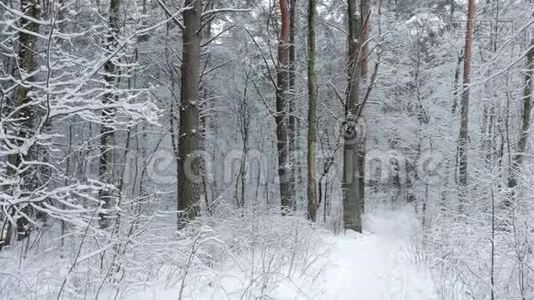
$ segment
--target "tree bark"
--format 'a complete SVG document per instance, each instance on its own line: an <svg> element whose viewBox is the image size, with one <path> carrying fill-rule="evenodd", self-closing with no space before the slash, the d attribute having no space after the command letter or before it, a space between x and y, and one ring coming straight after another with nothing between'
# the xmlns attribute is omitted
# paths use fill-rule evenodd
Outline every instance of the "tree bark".
<svg viewBox="0 0 534 300"><path fill-rule="evenodd" d="M31 100L28 96L30 89L23 85L19 85L15 92L13 109L17 111L13 114L13 119L22 121L14 126L15 135L22 139L29 139L33 133L34 125L33 121L36 117L36 107L29 106ZM23 74L31 74L35 67L35 63L33 54L36 48L36 39L35 35L19 31L19 46L17 57L18 63ZM6 172L7 177L18 176L24 178L23 186L31 187L35 179L31 174L30 168L21 168L22 161L31 161L34 150L27 153L14 153L7 156L8 165ZM16 236L19 241L29 234L29 221L23 216L19 216L15 218L16 225L16 229L12 223L7 224L7 232L4 241L0 240L0 248L10 244L12 236ZM39 1L35 0L22 0L20 3L21 7L20 11L25 15L35 19L39 19L40 11ZM29 32L39 33L39 24L27 19L21 18L21 22L20 27ZM22 146L24 142L20 140L17 140L13 143L18 146ZM20 80L26 84L32 78L23 78ZM28 208L21 208L26 215L30 215ZM14 208L9 213L13 216L17 214ZM13 193L13 190L9 190L8 193Z"/></svg>
<svg viewBox="0 0 534 300"><path fill-rule="evenodd" d="M345 112L345 124L343 152L343 179L342 183L343 205L343 214L344 228L360 232L362 231L360 197L361 194L358 176L360 165L358 146L359 133L357 127L358 117L360 108L359 103L360 75L361 68L358 63L359 57L359 46L358 21L355 16L356 8L355 0L348 0L347 10L348 24L348 66L347 70L348 74L348 88Z"/></svg>
<svg viewBox="0 0 534 300"><path fill-rule="evenodd" d="M530 49L527 55L527 59L524 88L522 96L523 104L522 124L518 142L516 154L512 157L512 168L508 184L509 188L515 188L517 185L517 174L522 166L527 145L529 134L532 105L532 95L533 87L532 89L534 74L534 39L531 40Z"/></svg>
<svg viewBox="0 0 534 300"><path fill-rule="evenodd" d="M288 98L289 114L288 118L289 124L288 130L289 130L289 174L290 172L289 178L291 178L290 187L292 193L291 198L291 206L294 211L297 209L297 190L296 186L297 182L297 171L299 163L297 155L298 139L296 109L296 96L295 98L296 90L295 80L296 64L296 49L295 47L296 43L295 39L296 33L296 0L290 0L289 6L290 22L289 60L289 81Z"/></svg>
<svg viewBox="0 0 534 300"><path fill-rule="evenodd" d="M114 170L113 169L113 151L115 139L115 129L111 126L106 124L111 124L115 114L115 109L104 109L102 112L103 124L100 129L100 146L99 169L99 180L107 184L113 185ZM117 195L110 189L102 189L99 193L100 200L103 201L102 210L99 214L99 223L102 229L110 226L114 217L114 212L117 202ZM110 31L107 38L106 47L108 51L112 51L117 45L117 36L119 32L119 0L111 0L109 10L109 25ZM116 79L114 75L118 72L114 63L109 59L104 65L105 74L104 77L106 88L111 89L116 85ZM109 104L115 101L115 96L111 93L106 93L103 100L104 104Z"/></svg>
<svg viewBox="0 0 534 300"><path fill-rule="evenodd" d="M317 93L315 68L316 36L315 28L316 10L316 0L309 0L308 15L308 64L307 68L308 82L308 114L307 165L307 186L308 208L308 218L315 223L317 212L317 188L316 175L317 171L316 158L316 111Z"/></svg>
<svg viewBox="0 0 534 300"><path fill-rule="evenodd" d="M368 61L369 29L370 25L368 20L370 9L369 4L369 0L360 0L360 19L361 37L362 35L361 41L362 43L360 51L361 51L360 71L360 75L362 79L366 79L368 72Z"/></svg>
<svg viewBox="0 0 534 300"><path fill-rule="evenodd" d="M293 187L294 177L291 171L292 169L290 158L290 146L289 141L291 137L290 132L288 107L290 87L290 47L289 43L290 33L290 17L288 0L279 0L280 10L281 15L280 22L281 26L278 53L277 83L276 98L276 113L275 120L277 129L278 172L280 183L281 207L283 212L291 208L293 195Z"/></svg>
<svg viewBox="0 0 534 300"><path fill-rule="evenodd" d="M202 159L199 155L202 149L203 139L201 130L199 93L200 67L201 20L202 4L200 0L186 0L185 6L191 8L184 11L183 16L184 27L183 34L183 50L181 70L181 81L179 119L178 156L177 161L177 199L178 219L178 229L183 228L187 222L199 215L202 190L203 164Z"/></svg>
<svg viewBox="0 0 534 300"><path fill-rule="evenodd" d="M359 27L361 31L360 34L361 38L360 39L362 44L358 52L360 73L359 78L361 82L359 87L361 90L368 88L368 83L367 79L368 73L368 57L369 27L370 9L369 4L369 0L360 0L360 22ZM360 132L357 145L358 149L358 190L359 194L358 196L360 209L360 213L363 213L365 208L365 171L366 149L366 139L365 132ZM364 120L357 120L364 123ZM363 103L361 108L363 110Z"/></svg>
<svg viewBox="0 0 534 300"><path fill-rule="evenodd" d="M467 155L468 135L469 111L470 80L472 56L474 26L476 9L475 0L469 0L468 5L467 20L465 36L464 64L463 77L463 84L460 114L460 130L458 142L459 177L460 197L460 207L462 210L463 203L465 196L465 190L467 185L468 165Z"/></svg>

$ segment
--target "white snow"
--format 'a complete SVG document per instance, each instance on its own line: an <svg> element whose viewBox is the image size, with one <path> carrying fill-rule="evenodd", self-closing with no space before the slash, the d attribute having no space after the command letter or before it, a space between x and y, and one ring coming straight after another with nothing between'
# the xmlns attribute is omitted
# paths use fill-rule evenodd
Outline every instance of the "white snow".
<svg viewBox="0 0 534 300"><path fill-rule="evenodd" d="M375 215L366 217L366 227L368 231L362 234L350 232L343 236L336 236L326 233L321 233L325 246L329 248L328 255L318 265L324 265L324 270L314 279L306 275L288 280L282 280L266 295L267 299L287 300L308 299L343 300L380 300L384 299L407 300L426 300L437 299L430 273L422 262L416 263L416 255L410 239L415 226L414 216L407 213L386 213L381 218ZM218 282L206 288L195 288L194 292L184 294L184 299L204 300L213 299L249 299L245 293L250 279L245 277L231 264L218 273ZM153 287L140 294L131 295L128 299L176 299L178 292L177 288L168 289Z"/></svg>
<svg viewBox="0 0 534 300"><path fill-rule="evenodd" d="M373 233L360 234L352 232L340 237L329 237L334 244L334 249L330 256L332 264L324 277L326 281L324 292L319 299L343 300L360 299L381 299L412 300L437 299L429 271L425 269L423 265L417 265L410 246L409 237L406 232L399 232L399 224L394 220L390 220L374 217L370 217L368 221L368 227Z"/></svg>

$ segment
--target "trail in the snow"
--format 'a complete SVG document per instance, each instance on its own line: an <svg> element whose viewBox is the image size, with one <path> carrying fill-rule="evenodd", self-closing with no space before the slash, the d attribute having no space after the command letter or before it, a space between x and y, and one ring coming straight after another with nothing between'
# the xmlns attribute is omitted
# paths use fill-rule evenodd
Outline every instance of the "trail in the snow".
<svg viewBox="0 0 534 300"><path fill-rule="evenodd" d="M365 226L367 231L363 234L351 233L341 236L336 236L330 233L322 233L322 241L324 247L329 249L327 257L322 256L316 265L322 272L315 273L317 270L288 279L283 276L275 277L279 280L268 289L258 289L262 285L256 284L256 289L252 291L251 278L240 269L230 265L211 275L211 282L208 286L203 283L210 275L199 276L197 281L187 287L193 290L184 294L184 299L203 300L232 300L263 299L286 300L432 300L437 299L430 273L422 262L416 263L414 248L410 240L412 235L416 236L418 224L416 218L408 211L395 211L367 216ZM155 286L126 299L175 299L178 294L178 287L161 287ZM288 272L284 269L279 274Z"/></svg>
<svg viewBox="0 0 534 300"><path fill-rule="evenodd" d="M334 244L330 256L331 265L323 276L324 283L323 290L320 295L320 299L337 300L380 300L384 299L407 300L418 300L437 299L429 273L422 264L415 264L415 256L410 246L408 230L401 229L399 222L403 219L402 215L390 215L392 219L373 217L369 218L367 228L372 232L363 234L351 233L341 237L332 237L328 239ZM405 221L410 222L407 218Z"/></svg>

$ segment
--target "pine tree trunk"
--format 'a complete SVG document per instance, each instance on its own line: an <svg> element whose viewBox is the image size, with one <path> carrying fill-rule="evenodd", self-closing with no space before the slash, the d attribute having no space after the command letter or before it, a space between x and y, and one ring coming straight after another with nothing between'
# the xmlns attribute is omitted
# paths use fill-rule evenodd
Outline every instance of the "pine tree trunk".
<svg viewBox="0 0 534 300"><path fill-rule="evenodd" d="M99 178L102 182L110 185L114 184L113 179L113 153L113 149L115 141L115 129L106 124L111 123L115 115L115 109L104 109L101 113L105 123L101 126L100 133L100 146L99 169ZM99 214L99 223L102 228L106 228L110 226L114 217L114 210L116 209L117 195L110 189L102 189L99 193L100 200L103 201L102 210ZM108 51L112 51L117 45L117 36L119 32L119 0L111 0L109 10L109 25L110 31L107 38L106 45ZM105 73L104 77L106 88L111 89L116 85L116 79L114 75L117 73L115 64L109 59L104 65L104 69ZM104 104L112 104L115 100L113 94L109 93L105 95L103 100Z"/></svg>
<svg viewBox="0 0 534 300"><path fill-rule="evenodd" d="M281 19L280 37L278 51L277 87L276 96L276 115L275 119L277 130L278 172L280 183L281 209L284 211L291 208L293 195L293 185L294 179L291 171L292 169L290 158L290 146L289 139L291 138L289 122L289 112L290 72L290 47L289 43L290 33L290 17L288 0L279 0Z"/></svg>
<svg viewBox="0 0 534 300"><path fill-rule="evenodd" d="M183 33L183 50L181 72L181 82L179 118L179 124L177 170L177 193L178 229L183 228L188 220L194 219L200 212L200 204L202 192L203 163L198 155L202 148L202 138L200 115L199 83L200 79L200 63L201 21L202 5L200 0L187 0L184 6L193 8L183 11L184 28Z"/></svg>
<svg viewBox="0 0 534 300"><path fill-rule="evenodd" d="M358 174L360 169L359 150L358 145L359 133L357 127L360 81L360 73L361 69L358 63L359 54L358 31L358 21L355 16L356 8L355 0L348 0L347 12L348 22L348 66L347 70L349 79L346 106L345 126L343 152L343 179L342 183L343 205L343 214L344 228L360 232L362 231L361 216L361 194Z"/></svg>
<svg viewBox="0 0 534 300"><path fill-rule="evenodd" d="M475 17L475 0L469 0L468 5L467 20L465 38L464 63L462 95L460 113L460 130L458 142L459 177L460 197L460 209L462 209L466 191L468 170L467 150L468 140L469 105L470 84L471 66L472 59L473 37Z"/></svg>
<svg viewBox="0 0 534 300"><path fill-rule="evenodd" d="M316 221L317 209L317 188L316 175L317 171L316 158L316 111L317 93L315 68L316 36L315 28L316 10L316 0L309 0L308 15L308 66L307 70L308 78L308 115L307 164L307 186L308 208L308 218L314 222Z"/></svg>

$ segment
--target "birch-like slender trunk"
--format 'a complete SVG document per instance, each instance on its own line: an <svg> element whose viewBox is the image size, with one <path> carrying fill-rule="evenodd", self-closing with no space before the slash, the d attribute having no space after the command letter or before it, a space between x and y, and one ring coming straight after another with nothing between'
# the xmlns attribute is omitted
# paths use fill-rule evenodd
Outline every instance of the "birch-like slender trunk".
<svg viewBox="0 0 534 300"><path fill-rule="evenodd" d="M509 188L515 188L517 185L517 175L523 164L524 158L524 154L526 150L529 133L531 116L532 106L532 98L534 71L534 39L531 40L530 49L527 55L527 59L524 86L522 96L523 103L522 122L516 153L512 159L512 168L508 184Z"/></svg>
<svg viewBox="0 0 534 300"><path fill-rule="evenodd" d="M296 20L296 0L289 0L290 27L289 68L289 78L288 99L289 113L288 117L289 145L289 171L290 173L289 178L291 178L290 185L291 193L291 207L294 212L297 208L297 203L298 199L297 194L297 186L298 166L300 165L299 158L297 154L298 144L298 130L299 130L297 117L296 98L296 86L295 82L296 62Z"/></svg>
<svg viewBox="0 0 534 300"><path fill-rule="evenodd" d="M107 108L102 111L103 124L100 129L100 146L99 169L99 179L104 183L114 185L113 165L115 136L115 129L109 125L115 115L115 110L111 108ZM102 189L99 193L100 200L103 201L102 210L99 214L99 223L102 228L106 228L110 226L114 217L114 212L117 202L117 195L110 189ZM119 32L119 0L111 0L109 10L109 30L106 42L106 48L111 52L117 45L117 36ZM115 64L109 59L104 65L104 69L105 73L104 78L106 88L111 89L116 85L116 76L117 70ZM115 102L115 96L111 93L107 93L104 97L103 101L106 105Z"/></svg>

